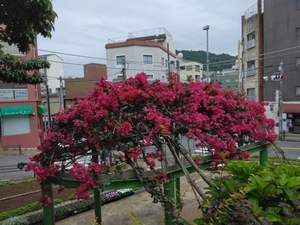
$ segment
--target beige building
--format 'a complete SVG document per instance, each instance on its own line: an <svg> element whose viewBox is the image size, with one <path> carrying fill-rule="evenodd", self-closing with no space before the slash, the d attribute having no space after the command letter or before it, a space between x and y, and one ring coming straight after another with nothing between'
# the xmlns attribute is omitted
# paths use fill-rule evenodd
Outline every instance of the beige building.
<svg viewBox="0 0 300 225"><path fill-rule="evenodd" d="M180 76L180 80L181 82L185 82L189 80L190 79L192 79L196 81L203 81L203 64L197 62L189 61L181 59L181 60L179 59L180 66L180 70L179 72Z"/></svg>

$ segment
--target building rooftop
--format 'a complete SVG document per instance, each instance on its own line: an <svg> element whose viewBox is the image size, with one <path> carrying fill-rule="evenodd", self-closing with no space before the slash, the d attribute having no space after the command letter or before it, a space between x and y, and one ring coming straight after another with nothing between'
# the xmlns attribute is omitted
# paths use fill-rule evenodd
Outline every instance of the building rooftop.
<svg viewBox="0 0 300 225"><path fill-rule="evenodd" d="M169 31L165 28L156 28L152 29L138 31L128 32L128 36L109 39L108 40L108 44L111 44L120 42L124 42L129 40L133 40L152 41L159 41L159 39L166 39L166 37L169 37L170 39L174 39L173 38Z"/></svg>

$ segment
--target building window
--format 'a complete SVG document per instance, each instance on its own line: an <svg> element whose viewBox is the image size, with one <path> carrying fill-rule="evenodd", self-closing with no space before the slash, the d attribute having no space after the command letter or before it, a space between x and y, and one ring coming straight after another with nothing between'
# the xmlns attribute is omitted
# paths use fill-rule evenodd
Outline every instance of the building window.
<svg viewBox="0 0 300 225"><path fill-rule="evenodd" d="M3 117L2 120L2 135L5 136L23 134L30 133L30 116L28 115L20 115L16 116L11 116Z"/></svg>
<svg viewBox="0 0 300 225"><path fill-rule="evenodd" d="M247 71L246 72L247 76L250 76L255 75L256 70L255 69L255 60L251 60L253 61L248 61L247 64Z"/></svg>
<svg viewBox="0 0 300 225"><path fill-rule="evenodd" d="M7 43L1 42L0 45L4 46L3 47L3 52L6 53L13 55L21 56L25 56L25 53L24 53L20 51L19 50L17 46L17 45L14 44L10 45Z"/></svg>
<svg viewBox="0 0 300 225"><path fill-rule="evenodd" d="M168 61L169 60L165 59L165 67L168 67Z"/></svg>
<svg viewBox="0 0 300 225"><path fill-rule="evenodd" d="M165 58L161 57L161 65L164 66L164 59Z"/></svg>
<svg viewBox="0 0 300 225"><path fill-rule="evenodd" d="M247 41L251 41L251 40L255 39L255 32L253 32L247 35Z"/></svg>
<svg viewBox="0 0 300 225"><path fill-rule="evenodd" d="M147 74L147 79L153 79L154 76L150 74Z"/></svg>
<svg viewBox="0 0 300 225"><path fill-rule="evenodd" d="M300 86L296 86L296 97L300 97Z"/></svg>
<svg viewBox="0 0 300 225"><path fill-rule="evenodd" d="M185 70L185 66L180 66L180 70Z"/></svg>
<svg viewBox="0 0 300 225"><path fill-rule="evenodd" d="M116 64L118 65L122 65L123 61L125 61L125 55L118 55L120 56L116 56Z"/></svg>
<svg viewBox="0 0 300 225"><path fill-rule="evenodd" d="M255 100L256 99L255 96L255 88L250 88L248 89L247 90L247 99L251 101L251 100Z"/></svg>
<svg viewBox="0 0 300 225"><path fill-rule="evenodd" d="M255 47L256 42L255 37L255 32L253 32L247 35L247 39L246 48L249 49Z"/></svg>
<svg viewBox="0 0 300 225"><path fill-rule="evenodd" d="M200 72L200 65L195 65L195 71Z"/></svg>
<svg viewBox="0 0 300 225"><path fill-rule="evenodd" d="M143 55L143 63L146 64L152 64L153 63L152 56L153 55Z"/></svg>
<svg viewBox="0 0 300 225"><path fill-rule="evenodd" d="M187 65L186 68L187 71L192 71L193 69L192 65Z"/></svg>

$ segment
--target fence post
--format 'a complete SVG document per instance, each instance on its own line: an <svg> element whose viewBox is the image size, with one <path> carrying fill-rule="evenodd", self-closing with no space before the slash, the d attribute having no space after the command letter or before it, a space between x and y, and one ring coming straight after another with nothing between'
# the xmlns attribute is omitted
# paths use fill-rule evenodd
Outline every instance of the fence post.
<svg viewBox="0 0 300 225"><path fill-rule="evenodd" d="M21 145L19 143L19 154L21 155L22 154L21 149Z"/></svg>
<svg viewBox="0 0 300 225"><path fill-rule="evenodd" d="M48 198L49 196L52 201L49 205L46 206L43 202L43 210L44 224L47 225L54 225L55 223L54 209L53 196L52 187L52 183L48 181L42 181L41 183L42 195L43 197L47 196Z"/></svg>
<svg viewBox="0 0 300 225"><path fill-rule="evenodd" d="M262 166L266 166L266 164L268 160L268 149L267 147L263 147L263 150L260 151L260 165Z"/></svg>
<svg viewBox="0 0 300 225"><path fill-rule="evenodd" d="M167 185L165 185L164 190L165 195L172 201L172 199L175 203L175 190L174 185L175 187L174 181L171 181L171 179ZM165 206L165 225L175 225L175 220L174 222L173 218L170 213L167 206Z"/></svg>

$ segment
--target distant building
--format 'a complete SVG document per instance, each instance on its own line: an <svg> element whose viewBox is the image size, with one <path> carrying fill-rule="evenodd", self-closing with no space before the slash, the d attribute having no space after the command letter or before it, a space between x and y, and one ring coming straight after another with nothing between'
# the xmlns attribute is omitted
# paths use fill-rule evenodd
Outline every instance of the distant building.
<svg viewBox="0 0 300 225"><path fill-rule="evenodd" d="M242 17L242 37L241 46L239 55L241 55L242 59L242 69L240 74L241 88L241 92L246 94L248 100L254 100L258 101L259 91L260 91L258 83L258 65L259 61L258 54L259 49L258 40L258 23L257 4L256 4L247 9L245 13Z"/></svg>
<svg viewBox="0 0 300 225"><path fill-rule="evenodd" d="M89 91L93 90L95 85L94 85L100 78L101 77L105 77L107 80L107 68L105 64L89 63L91 64L88 64L84 65L84 77L82 78L76 78L68 77L70 78L65 78L65 95L64 102L65 100L65 105L68 109L72 104L73 99L74 100L76 96L80 98L84 98L87 94Z"/></svg>
<svg viewBox="0 0 300 225"><path fill-rule="evenodd" d="M0 82L0 120L1 132L0 136L1 146L4 150L11 148L19 148L19 146L23 149L36 149L44 138L43 125L43 116L48 110L41 104L41 90L40 85L21 85L10 83L6 83ZM16 45L9 45L5 44L3 48L4 53L9 53L22 60L28 60L32 58L37 58L38 52L31 45L31 50L26 54L19 51Z"/></svg>
<svg viewBox="0 0 300 225"><path fill-rule="evenodd" d="M196 62L184 60L179 60L180 64L180 80L181 82L185 82L189 80L189 79L193 79L195 81L203 81L203 64Z"/></svg>
<svg viewBox="0 0 300 225"><path fill-rule="evenodd" d="M237 70L233 69L231 70L225 70L221 72L217 72L211 75L210 74L210 78L211 82L216 82L221 84L223 89L227 90L231 90L238 94L239 90L239 86L238 85L239 81L238 79L239 73Z"/></svg>
<svg viewBox="0 0 300 225"><path fill-rule="evenodd" d="M108 80L114 82L122 81L124 78L133 77L138 73L145 72L149 80L153 80L158 79L162 81L167 81L168 71L175 70L176 65L171 61L175 62L176 58L175 48L172 36L165 28L156 28L158 29L145 30L143 31L129 32L127 37L121 39L110 39L108 44L105 45L106 51Z"/></svg>

